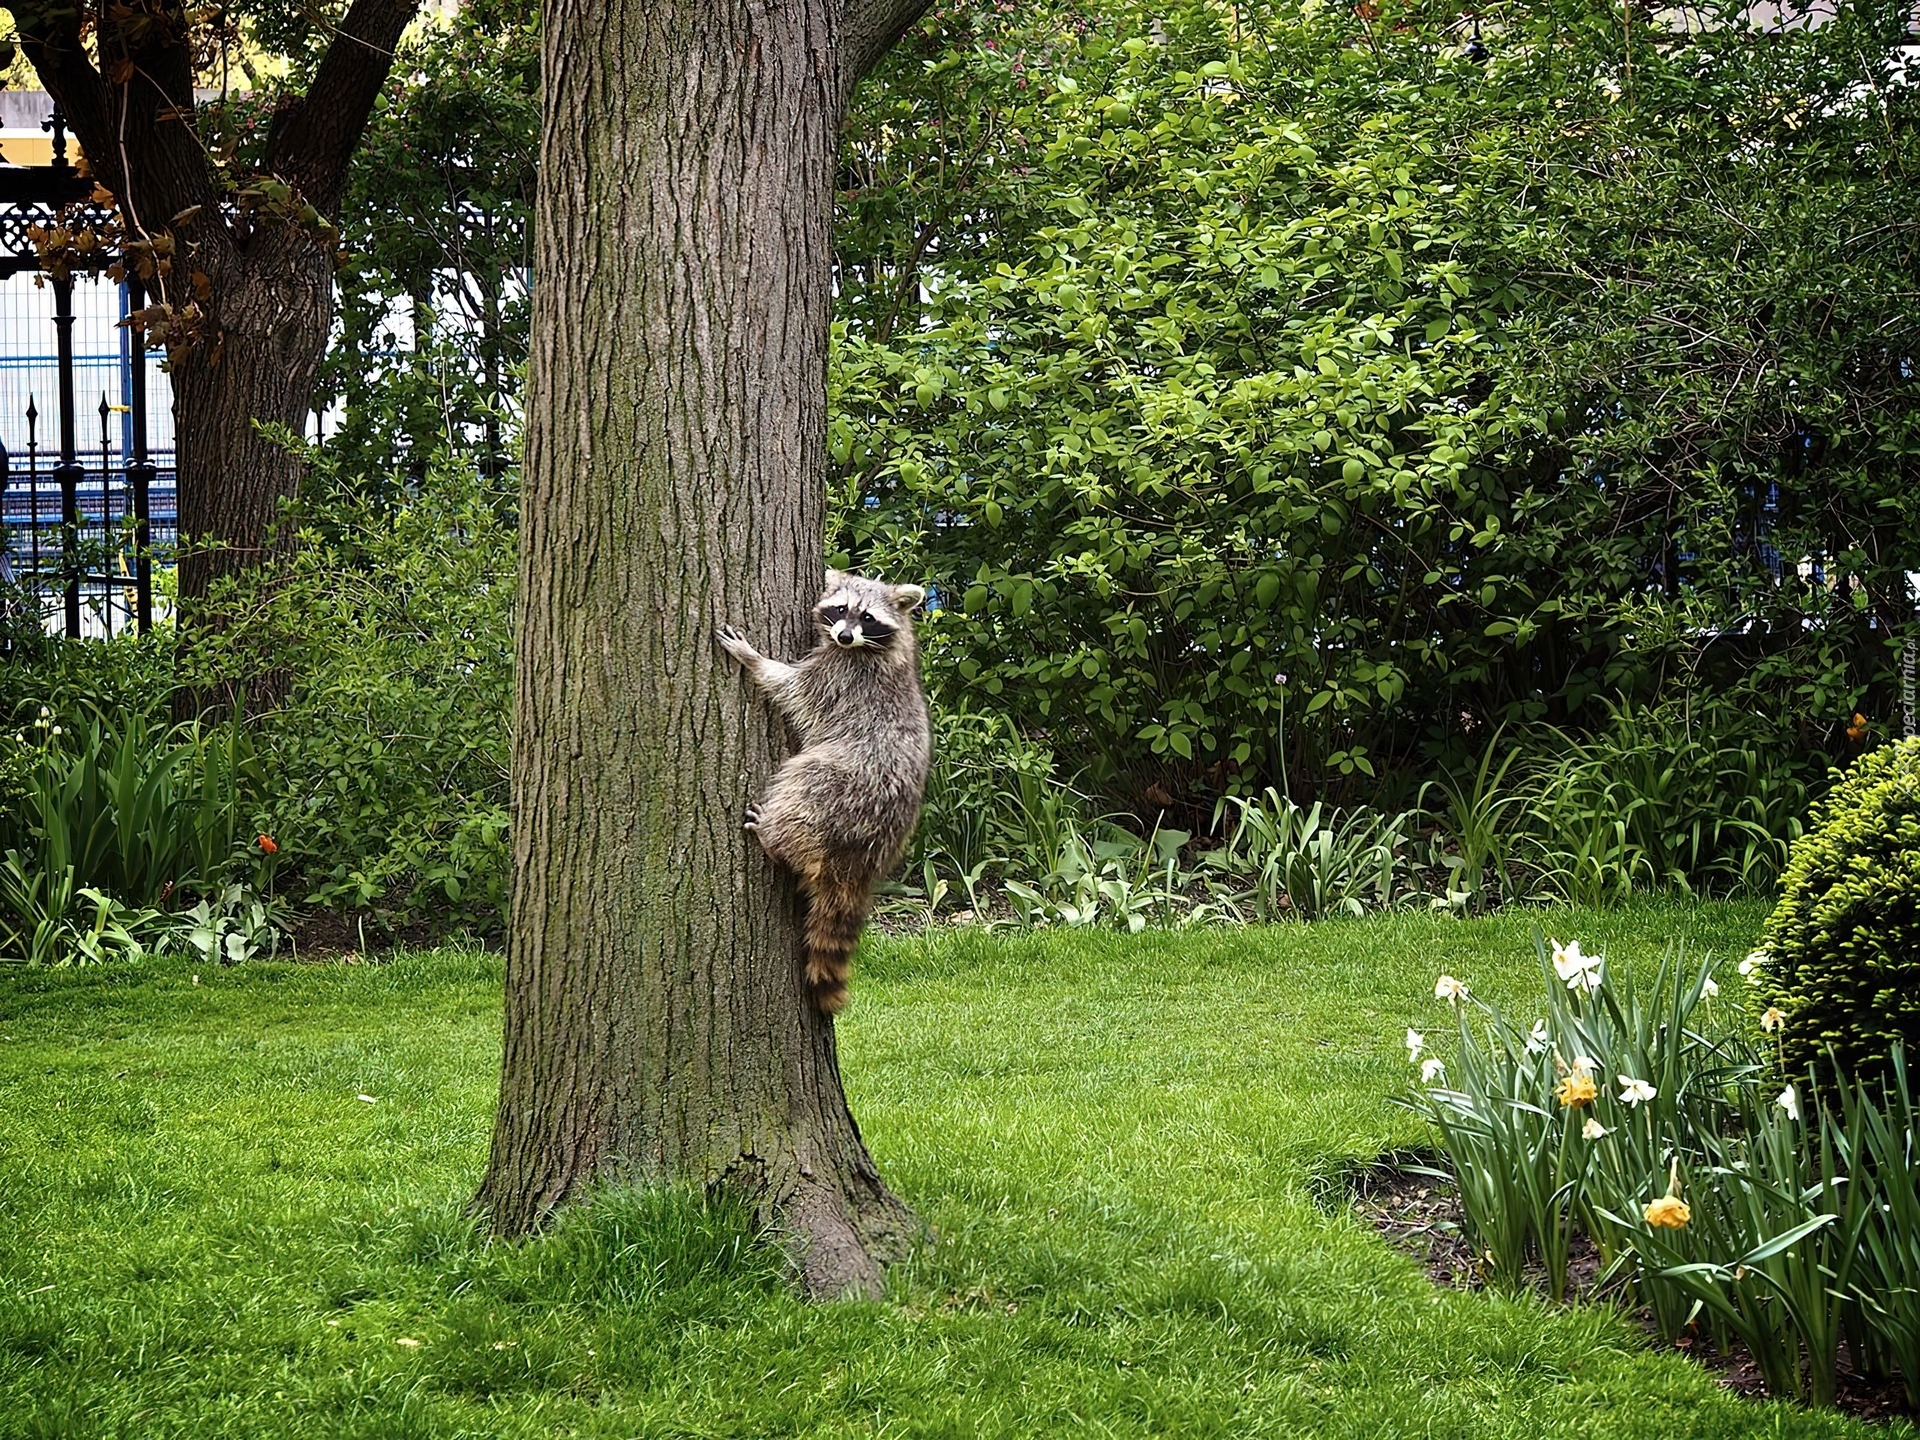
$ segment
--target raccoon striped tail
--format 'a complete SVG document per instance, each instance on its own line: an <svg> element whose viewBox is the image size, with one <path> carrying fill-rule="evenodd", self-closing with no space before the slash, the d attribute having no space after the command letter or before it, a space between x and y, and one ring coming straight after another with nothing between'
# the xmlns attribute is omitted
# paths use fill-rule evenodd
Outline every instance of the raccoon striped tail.
<svg viewBox="0 0 1920 1440"><path fill-rule="evenodd" d="M851 886L823 876L807 886L808 910L805 928L806 976L814 1005L824 1014L833 1015L847 1005L850 958L865 920L871 898L863 886Z"/></svg>

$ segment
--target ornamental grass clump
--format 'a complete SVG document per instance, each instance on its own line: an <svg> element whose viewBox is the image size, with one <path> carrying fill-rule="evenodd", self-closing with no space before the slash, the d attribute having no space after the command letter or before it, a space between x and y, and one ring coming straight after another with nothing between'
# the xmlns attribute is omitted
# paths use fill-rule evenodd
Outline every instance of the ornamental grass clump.
<svg viewBox="0 0 1920 1440"><path fill-rule="evenodd" d="M1644 1305L1664 1338L1702 1331L1723 1351L1744 1346L1775 1393L1827 1405L1834 1399L1843 1347L1858 1372L1901 1375L1920 1402L1920 1156L1914 1141L1915 1106L1901 1046L1894 1045L1888 1076L1820 1088L1805 1080L1781 1080L1778 1019L1758 1024L1738 1005L1716 1014L1717 983L1706 966L1670 956L1646 984L1571 945L1542 942L1545 1016L1524 1026L1470 996L1465 981L1445 976L1435 994L1456 1012L1459 1054L1440 1061L1412 1102L1431 1124L1460 1198L1463 1230L1491 1283L1517 1289L1537 1274L1555 1299L1566 1295L1568 1256L1577 1235L1590 1237L1602 1258L1596 1290ZM1764 981L1764 966L1753 962L1742 972Z"/></svg>

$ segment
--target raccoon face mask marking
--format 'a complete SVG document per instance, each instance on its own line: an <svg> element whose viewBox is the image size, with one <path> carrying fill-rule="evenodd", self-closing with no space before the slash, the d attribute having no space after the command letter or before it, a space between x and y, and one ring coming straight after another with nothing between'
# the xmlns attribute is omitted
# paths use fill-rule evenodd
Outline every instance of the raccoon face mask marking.
<svg viewBox="0 0 1920 1440"><path fill-rule="evenodd" d="M911 610L924 599L925 591L917 586L886 586L829 571L829 589L815 610L816 621L828 640L841 649L889 648L901 626L908 623Z"/></svg>

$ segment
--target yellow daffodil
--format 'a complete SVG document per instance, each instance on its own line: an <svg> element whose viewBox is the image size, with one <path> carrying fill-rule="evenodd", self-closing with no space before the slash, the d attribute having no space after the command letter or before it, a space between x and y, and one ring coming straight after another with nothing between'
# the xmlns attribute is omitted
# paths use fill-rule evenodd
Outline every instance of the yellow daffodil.
<svg viewBox="0 0 1920 1440"><path fill-rule="evenodd" d="M1564 1076L1555 1088L1555 1095L1561 1105L1568 1108L1579 1108L1589 1104L1597 1098L1598 1086L1589 1073L1575 1069Z"/></svg>
<svg viewBox="0 0 1920 1440"><path fill-rule="evenodd" d="M1644 1217L1649 1226L1656 1228L1684 1228L1690 1221L1690 1207L1679 1197L1668 1195L1657 1199L1644 1206Z"/></svg>
<svg viewBox="0 0 1920 1440"><path fill-rule="evenodd" d="M1679 1195L1678 1162L1677 1158L1671 1162L1669 1185L1666 1194L1643 1207L1643 1214L1648 1226L1655 1228L1684 1228L1691 1220L1690 1208Z"/></svg>

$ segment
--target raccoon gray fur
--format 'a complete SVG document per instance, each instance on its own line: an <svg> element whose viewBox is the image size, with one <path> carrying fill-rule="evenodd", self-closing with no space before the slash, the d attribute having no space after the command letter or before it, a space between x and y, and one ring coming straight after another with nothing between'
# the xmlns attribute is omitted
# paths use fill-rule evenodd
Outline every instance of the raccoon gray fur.
<svg viewBox="0 0 1920 1440"><path fill-rule="evenodd" d="M812 612L819 638L813 650L791 666L765 657L733 625L719 627L718 640L799 734L801 748L781 765L761 797L746 809L746 825L772 860L796 873L807 900L805 975L813 1002L826 1015L847 1004L850 957L870 907L874 884L896 864L917 824L930 757L930 731L911 616L925 590L828 570L824 592Z"/></svg>

